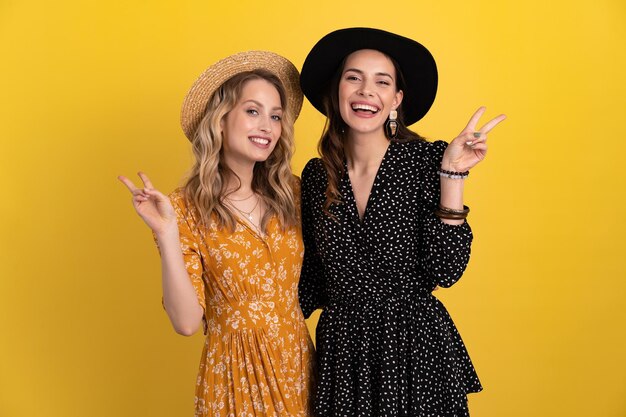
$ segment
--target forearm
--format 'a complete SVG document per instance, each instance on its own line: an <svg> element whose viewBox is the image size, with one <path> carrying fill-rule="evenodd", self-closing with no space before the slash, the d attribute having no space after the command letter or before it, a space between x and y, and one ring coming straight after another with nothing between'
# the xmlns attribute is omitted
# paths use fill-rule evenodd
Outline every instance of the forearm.
<svg viewBox="0 0 626 417"><path fill-rule="evenodd" d="M454 284L462 275L469 259L472 237L471 230L463 218L459 219L442 218L448 216L434 216L435 220L432 244L429 246L427 258L434 281L441 286L448 287ZM438 203L444 208L461 211L464 207L464 190L465 180L461 178L452 178L448 175L439 175L440 194ZM442 171L457 172L462 172L462 166L452 163L445 152L439 167Z"/></svg>
<svg viewBox="0 0 626 417"><path fill-rule="evenodd" d="M441 206L456 210L463 210L463 203L464 179L453 179L444 177L440 177L440 189L441 187L440 202ZM459 225L464 223L463 219L459 220L449 219L441 219L442 222L452 225Z"/></svg>
<svg viewBox="0 0 626 417"><path fill-rule="evenodd" d="M198 301L197 295L189 277L180 245L178 229L173 228L157 236L161 255L163 299L165 309L173 326L177 333L189 336L196 332L202 322L203 310Z"/></svg>

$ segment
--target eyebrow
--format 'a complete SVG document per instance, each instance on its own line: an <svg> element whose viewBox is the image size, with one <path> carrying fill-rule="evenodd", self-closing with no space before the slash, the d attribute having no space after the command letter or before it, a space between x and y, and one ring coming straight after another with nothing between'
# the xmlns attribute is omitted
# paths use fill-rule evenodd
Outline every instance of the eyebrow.
<svg viewBox="0 0 626 417"><path fill-rule="evenodd" d="M344 70L344 74L350 71L358 73L363 75L365 73L362 70L354 68L347 68L349 69ZM383 72L378 72L374 74L378 76L385 76L391 78L392 80L394 79L389 73Z"/></svg>
<svg viewBox="0 0 626 417"><path fill-rule="evenodd" d="M265 106L259 102L253 99L250 99L243 102L243 104L248 103L253 103L260 107L264 108ZM283 109L282 107L278 106L271 109L275 111L278 110L282 111Z"/></svg>

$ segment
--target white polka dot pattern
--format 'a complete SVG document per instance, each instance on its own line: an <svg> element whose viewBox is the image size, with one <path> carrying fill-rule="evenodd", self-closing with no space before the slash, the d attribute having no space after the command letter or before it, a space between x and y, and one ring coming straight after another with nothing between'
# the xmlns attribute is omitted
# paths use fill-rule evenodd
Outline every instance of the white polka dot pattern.
<svg viewBox="0 0 626 417"><path fill-rule="evenodd" d="M438 169L447 144L443 142L412 141L390 145L377 173L362 222L359 218L349 178L346 174L338 185L344 202L330 207L338 222L322 213L327 179L320 158L309 161L302 174L302 207L305 256L299 289L301 307L307 318L317 307L323 309L316 331L319 374L316 408L316 416L418 416L422 417L449 416L469 416L466 394L482 388L464 345L445 307L430 292L437 286L449 287L461 277L469 259L472 234L468 223L456 226L443 223L433 213L440 196Z"/></svg>

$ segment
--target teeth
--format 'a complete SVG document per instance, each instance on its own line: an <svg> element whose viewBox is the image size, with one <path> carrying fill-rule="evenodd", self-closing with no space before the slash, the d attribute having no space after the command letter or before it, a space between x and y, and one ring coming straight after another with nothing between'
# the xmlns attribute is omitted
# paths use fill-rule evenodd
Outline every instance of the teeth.
<svg viewBox="0 0 626 417"><path fill-rule="evenodd" d="M266 138L254 137L250 137L249 139L254 142L262 145L266 145L269 144L269 140L265 139Z"/></svg>
<svg viewBox="0 0 626 417"><path fill-rule="evenodd" d="M364 104L353 104L352 107L353 110L363 110L370 111L374 113L376 113L379 109L376 107Z"/></svg>

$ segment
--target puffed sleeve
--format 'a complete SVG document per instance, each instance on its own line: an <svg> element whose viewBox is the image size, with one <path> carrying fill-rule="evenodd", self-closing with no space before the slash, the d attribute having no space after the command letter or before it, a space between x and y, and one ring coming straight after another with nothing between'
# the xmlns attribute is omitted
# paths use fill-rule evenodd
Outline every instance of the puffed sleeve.
<svg viewBox="0 0 626 417"><path fill-rule="evenodd" d="M301 192L303 241L305 248L303 264L299 285L299 299L302 311L307 319L315 309L322 308L327 304L326 283L322 261L320 255L317 250L314 236L316 218L324 214L315 212L322 209L319 204L320 192L323 198L325 175L320 159L312 159L305 167L302 174Z"/></svg>
<svg viewBox="0 0 626 417"><path fill-rule="evenodd" d="M471 244L473 238L471 229L467 221L460 225L450 225L443 222L433 213L440 201L440 178L437 172L440 166L447 143L442 141L437 141L432 143L427 143L421 166L422 167L423 191L420 206L420 230L422 237L421 263L425 271L436 285L444 287L450 287L460 279L469 261Z"/></svg>
<svg viewBox="0 0 626 417"><path fill-rule="evenodd" d="M206 300L205 285L203 279L203 271L200 246L200 237L194 217L185 204L181 189L177 189L169 195L169 197L176 214L180 243L186 269L197 296L200 305L206 312ZM206 335L206 323L204 315L203 318L204 329Z"/></svg>

